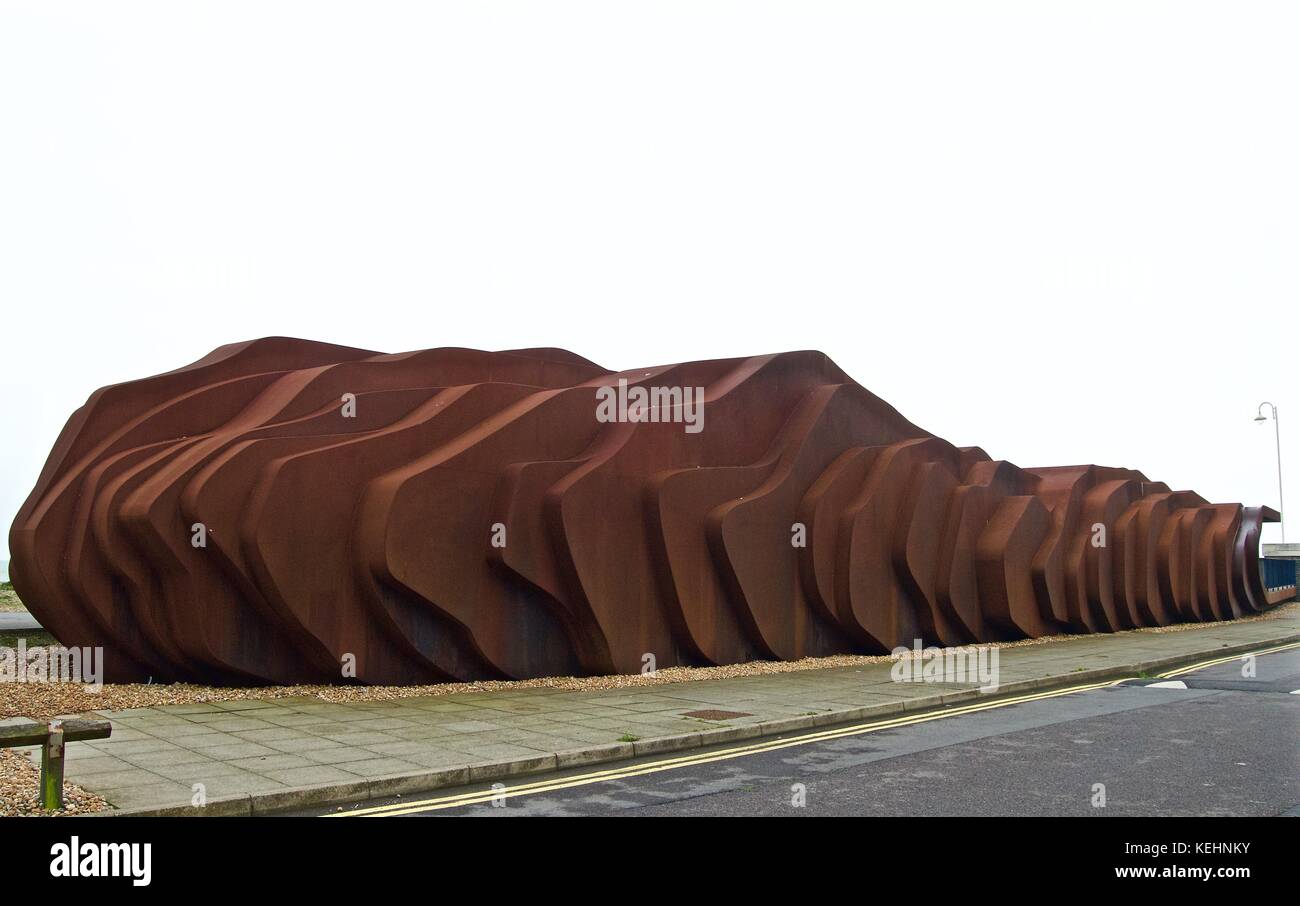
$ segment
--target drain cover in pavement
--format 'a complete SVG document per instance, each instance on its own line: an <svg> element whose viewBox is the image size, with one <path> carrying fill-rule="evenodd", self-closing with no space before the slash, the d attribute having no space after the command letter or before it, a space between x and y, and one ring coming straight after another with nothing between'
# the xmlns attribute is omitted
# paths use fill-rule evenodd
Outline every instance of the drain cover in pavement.
<svg viewBox="0 0 1300 906"><path fill-rule="evenodd" d="M719 721L743 717L752 716L750 713L719 710L698 710L696 711L685 712L683 716L702 719L706 720Z"/></svg>

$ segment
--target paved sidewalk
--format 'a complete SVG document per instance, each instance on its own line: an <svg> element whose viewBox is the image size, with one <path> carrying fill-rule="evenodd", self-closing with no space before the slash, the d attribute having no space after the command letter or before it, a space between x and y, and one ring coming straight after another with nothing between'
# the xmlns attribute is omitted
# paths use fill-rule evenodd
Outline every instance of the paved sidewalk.
<svg viewBox="0 0 1300 906"><path fill-rule="evenodd" d="M315 698L249 700L99 712L113 721L113 738L68 746L66 779L105 797L118 809L184 809L202 783L210 814L259 811L414 792L782 732L898 711L928 708L979 695L976 684L893 682L888 663L586 692L537 688L413 698L371 703L327 703ZM1283 618L1176 632L1099 635L999 650L1001 692L1067 685L1154 668L1172 659L1193 659L1300 638L1300 614ZM727 711L729 715L692 712Z"/></svg>

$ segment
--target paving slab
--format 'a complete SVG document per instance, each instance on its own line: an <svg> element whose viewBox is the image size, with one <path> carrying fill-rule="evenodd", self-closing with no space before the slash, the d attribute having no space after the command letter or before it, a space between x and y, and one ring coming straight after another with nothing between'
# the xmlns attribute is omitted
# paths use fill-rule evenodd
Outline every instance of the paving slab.
<svg viewBox="0 0 1300 906"><path fill-rule="evenodd" d="M115 722L112 738L70 746L66 779L105 796L121 813L188 810L197 783L216 806L208 813L257 812L291 803L296 807L368 798L388 790L416 792L473 780L503 778L745 738L934 707L979 696L977 683L894 682L888 662L721 679L707 679L607 690L512 689L417 697L384 702L332 703L309 697L221 702L97 712ZM998 649L1001 690L1017 691L1095 681L1162 660L1190 663L1230 651L1300 640L1299 612L1272 619L1162 633L1138 632L1084 637ZM716 709L740 714L715 721L687 716L687 712Z"/></svg>

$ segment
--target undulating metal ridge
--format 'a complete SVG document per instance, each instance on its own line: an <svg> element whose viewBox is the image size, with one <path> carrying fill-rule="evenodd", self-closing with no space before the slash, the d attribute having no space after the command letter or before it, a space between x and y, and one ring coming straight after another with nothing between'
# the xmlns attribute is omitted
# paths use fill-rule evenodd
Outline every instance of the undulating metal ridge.
<svg viewBox="0 0 1300 906"><path fill-rule="evenodd" d="M1089 465L1025 469L931 435L855 382L822 353L808 351L686 363L614 373L568 351L437 349L392 355L290 338L268 338L224 347L178 371L100 389L69 420L11 531L12 579L24 603L66 645L103 645L109 679L233 683L358 682L404 684L466 679L639 672L645 668L886 651L917 640L945 645L1233 618L1268 606L1257 559L1261 523L1279 518L1271 508L1211 503L1127 469Z"/></svg>

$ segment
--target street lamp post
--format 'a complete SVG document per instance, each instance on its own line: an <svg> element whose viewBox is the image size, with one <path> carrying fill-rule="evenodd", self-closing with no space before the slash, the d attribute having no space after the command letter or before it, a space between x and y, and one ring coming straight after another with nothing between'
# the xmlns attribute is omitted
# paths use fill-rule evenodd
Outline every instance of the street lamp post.
<svg viewBox="0 0 1300 906"><path fill-rule="evenodd" d="M1270 408L1275 428L1275 436L1279 492L1279 514L1281 521L1282 542L1285 543L1285 526L1284 505L1282 493L1282 477L1280 447L1280 431L1278 423L1278 411L1276 406L1270 402L1265 401L1260 404L1257 410L1257 415L1254 420L1261 423L1267 421L1267 417L1262 413L1265 406Z"/></svg>

